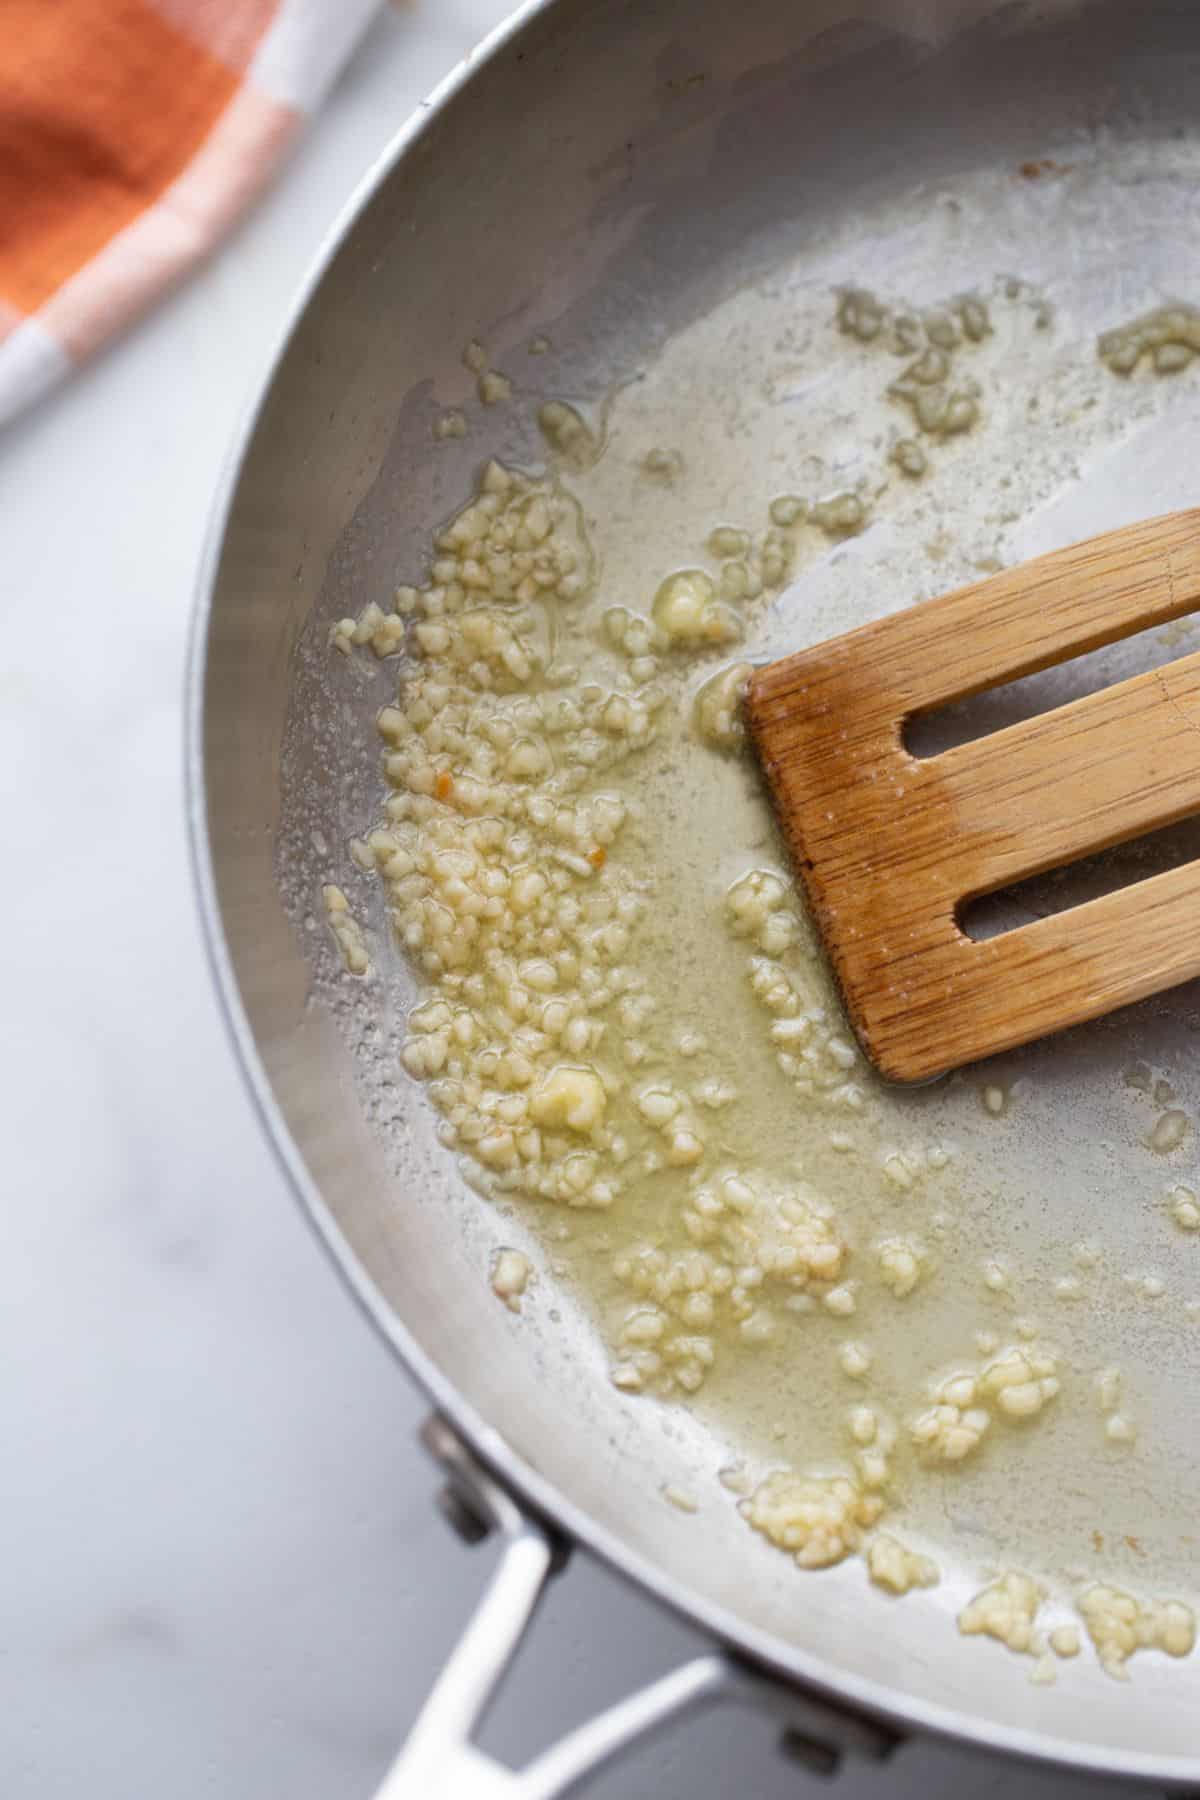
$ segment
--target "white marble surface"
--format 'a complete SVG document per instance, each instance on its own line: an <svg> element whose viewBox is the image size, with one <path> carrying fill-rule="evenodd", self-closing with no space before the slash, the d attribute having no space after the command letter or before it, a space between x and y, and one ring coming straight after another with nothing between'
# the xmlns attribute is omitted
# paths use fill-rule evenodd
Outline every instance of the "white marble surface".
<svg viewBox="0 0 1200 1800"><path fill-rule="evenodd" d="M5 1197L0 1282L0 1528L4 1551L0 1791L6 1799L366 1800L479 1586L489 1553L465 1551L432 1510L433 1474L412 1441L423 1405L347 1300L305 1228L259 1134L222 1032L199 942L184 842L179 710L191 585L208 502L224 449L287 300L346 193L411 106L504 10L504 0L427 0L423 10L386 13L354 61L313 135L274 193L202 276L84 375L0 440L1 750L6 850L3 910ZM589 1708L682 1655L691 1637L595 1570L577 1565L555 1589L486 1741L509 1754L528 1753ZM765 1726L720 1714L649 1750L590 1789L598 1796L702 1800L735 1792L769 1800L806 1791L812 1778L778 1761ZM932 1745L907 1748L888 1771L850 1771L841 1790L855 1800L928 1790L1040 1800L1092 1791L1085 1783L997 1768Z"/></svg>

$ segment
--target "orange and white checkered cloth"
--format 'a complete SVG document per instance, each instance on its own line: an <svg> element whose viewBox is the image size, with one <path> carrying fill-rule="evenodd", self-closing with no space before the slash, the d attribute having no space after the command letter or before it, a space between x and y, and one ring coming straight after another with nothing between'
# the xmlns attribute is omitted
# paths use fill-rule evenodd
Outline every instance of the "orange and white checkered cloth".
<svg viewBox="0 0 1200 1800"><path fill-rule="evenodd" d="M129 321L207 252L258 192L328 88L378 4L378 0L0 0L0 422L30 403Z"/></svg>

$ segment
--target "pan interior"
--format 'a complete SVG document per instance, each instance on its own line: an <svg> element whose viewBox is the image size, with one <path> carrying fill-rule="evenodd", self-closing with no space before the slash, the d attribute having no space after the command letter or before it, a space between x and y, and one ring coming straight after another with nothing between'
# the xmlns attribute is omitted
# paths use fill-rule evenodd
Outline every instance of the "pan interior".
<svg viewBox="0 0 1200 1800"><path fill-rule="evenodd" d="M695 1605L721 1608L758 1649L903 1708L941 1708L1069 1754L1190 1767L1189 1665L1136 1661L1134 1705L1084 1658L1051 1688L1030 1686L1028 1662L987 1644L960 1651L954 1615L991 1572L1028 1567L1060 1597L1099 1577L1146 1596L1193 1598L1195 1445L1182 1400L1200 1374L1200 1285L1164 1195L1191 1170L1198 995L1178 993L941 1086L887 1100L897 1143L951 1144L953 1166L917 1201L829 1173L865 1218L876 1203L918 1222L946 1270L972 1271L937 1304L877 1331L907 1375L949 1364L983 1322L1008 1339L1028 1318L1060 1345L1063 1390L1052 1420L989 1461L913 1483L896 1529L937 1556L941 1585L897 1604L874 1593L858 1560L806 1575L747 1529L717 1471L819 1458L844 1404L804 1323L685 1408L618 1393L575 1251L596 1251L591 1226L564 1247L544 1212L481 1200L437 1141L434 1115L397 1060L414 989L371 886L357 882L345 848L381 802L374 715L395 691L395 665L329 655L330 625L427 571L432 535L468 499L487 456L535 468L547 455L534 420L541 400L567 398L607 436L600 461L572 476L611 598L643 610L663 573L694 561L713 525L756 517L780 493L860 491L871 519L860 535L810 549L739 652L767 659L1046 548L1195 500L1190 450L1200 408L1192 374L1116 376L1097 356L1097 337L1172 301L1200 300L1188 227L1200 156L1192 121L1200 19L1178 7L945 5L793 8L784 4L591 6L563 0L532 18L433 119L360 213L309 301L274 377L236 487L213 595L206 676L204 749L215 887L240 999L281 1122L352 1257L443 1380L574 1509ZM893 314L983 296L992 327L972 366L983 417L971 431L932 444L929 475L906 481L888 461L902 411L887 389L903 365L834 322L846 290L869 290ZM712 945L688 939L691 896L713 902L744 865L753 801L743 763L680 757L650 765L684 898L662 921L663 955L710 972ZM344 974L324 927L320 888L332 879L354 896L376 963L366 984ZM1137 1447L1105 1446L1093 1381L1119 1365L1138 1420ZM488 1264L500 1244L523 1249L540 1273L517 1318L488 1292ZM512 403L481 409L460 352L474 338L516 383ZM1176 638L1107 652L1108 676L1191 646ZM648 485L636 474L650 450L681 450L686 478ZM1096 678L1070 669L1041 679L1040 705ZM466 438L434 439L448 408L467 412ZM991 726L1032 703L1017 692L991 701ZM1154 1149L1163 1114L1185 1120L1177 1147ZM687 1517L663 1498L667 1487L699 1499ZM717 1032L725 1003L717 984L707 1000ZM777 860L766 836L751 860Z"/></svg>

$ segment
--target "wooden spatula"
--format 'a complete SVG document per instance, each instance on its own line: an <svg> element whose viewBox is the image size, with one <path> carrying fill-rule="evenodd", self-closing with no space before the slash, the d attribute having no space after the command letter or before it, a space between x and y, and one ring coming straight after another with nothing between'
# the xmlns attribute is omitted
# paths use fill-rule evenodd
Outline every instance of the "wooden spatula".
<svg viewBox="0 0 1200 1800"><path fill-rule="evenodd" d="M958 925L964 903L1200 811L1200 653L927 759L914 758L903 745L904 721L1200 608L1200 509L1108 533L756 670L748 685L746 716L780 821L864 1049L886 1078L915 1082L1091 1018L1200 974L1200 863L1189 864L985 941L969 939Z"/></svg>

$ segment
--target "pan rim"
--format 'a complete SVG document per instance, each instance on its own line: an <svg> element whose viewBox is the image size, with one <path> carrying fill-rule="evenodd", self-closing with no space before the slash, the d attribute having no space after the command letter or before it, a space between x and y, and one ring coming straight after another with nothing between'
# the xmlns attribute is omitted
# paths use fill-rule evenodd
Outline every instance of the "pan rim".
<svg viewBox="0 0 1200 1800"><path fill-rule="evenodd" d="M664 1573L523 1459L433 1361L377 1288L346 1239L308 1170L281 1111L242 1001L218 898L208 818L204 720L210 629L218 572L233 507L256 430L286 355L308 309L358 220L444 107L511 41L562 0L520 0L514 11L448 73L396 132L356 185L337 215L291 301L230 444L211 500L193 590L184 690L184 779L189 861L203 944L221 1015L261 1127L305 1219L358 1307L424 1394L494 1478L532 1514L550 1521L569 1541L673 1614L783 1684L894 1726L903 1738L920 1734L1024 1762L1187 1789L1200 1783L1200 1755L1189 1758L1099 1746L994 1722L950 1706L899 1694L882 1683L854 1674L761 1629Z"/></svg>

